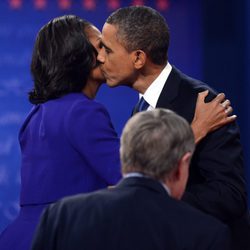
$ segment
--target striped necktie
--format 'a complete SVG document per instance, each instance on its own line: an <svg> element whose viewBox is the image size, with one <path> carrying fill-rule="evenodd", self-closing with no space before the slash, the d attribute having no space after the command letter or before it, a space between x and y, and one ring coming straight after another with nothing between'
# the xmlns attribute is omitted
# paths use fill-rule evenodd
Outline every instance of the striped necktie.
<svg viewBox="0 0 250 250"><path fill-rule="evenodd" d="M136 105L133 113L134 114L138 112L140 112L146 110L148 110L146 109L150 106L149 105L142 96L139 101Z"/></svg>

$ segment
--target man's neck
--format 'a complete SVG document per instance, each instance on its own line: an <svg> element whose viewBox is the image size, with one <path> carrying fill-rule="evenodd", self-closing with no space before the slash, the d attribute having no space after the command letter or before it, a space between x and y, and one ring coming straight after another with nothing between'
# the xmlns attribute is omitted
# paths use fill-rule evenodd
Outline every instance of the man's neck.
<svg viewBox="0 0 250 250"><path fill-rule="evenodd" d="M166 65L167 64L161 65L157 65L152 63L148 63L141 71L136 80L133 84L132 87L137 91L142 94L144 94L147 89L152 83L159 75Z"/></svg>
<svg viewBox="0 0 250 250"><path fill-rule="evenodd" d="M133 177L144 178L154 179L153 178L146 175L142 173L138 172L130 172L125 174L123 174L123 178L129 178ZM171 192L169 187L168 186L166 181L162 181L158 180L164 188L168 194L169 195L171 196ZM157 181L156 179L155 181Z"/></svg>

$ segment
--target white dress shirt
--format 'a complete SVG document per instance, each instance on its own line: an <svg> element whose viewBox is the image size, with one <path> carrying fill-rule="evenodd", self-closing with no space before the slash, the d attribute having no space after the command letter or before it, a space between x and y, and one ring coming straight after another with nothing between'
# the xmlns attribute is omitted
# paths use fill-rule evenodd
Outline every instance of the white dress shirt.
<svg viewBox="0 0 250 250"><path fill-rule="evenodd" d="M148 109L146 110L151 110L156 108L156 105L158 100L166 81L167 80L172 69L172 67L168 62L167 64L158 76L147 89L145 93L142 95L143 94L139 94L139 98L143 97L149 105Z"/></svg>

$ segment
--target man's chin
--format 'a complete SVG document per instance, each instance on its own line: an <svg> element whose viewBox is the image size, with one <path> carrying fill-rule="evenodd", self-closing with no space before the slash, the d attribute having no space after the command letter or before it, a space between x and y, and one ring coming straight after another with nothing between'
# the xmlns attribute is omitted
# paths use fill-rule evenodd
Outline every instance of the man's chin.
<svg viewBox="0 0 250 250"><path fill-rule="evenodd" d="M119 86L120 84L116 82L112 81L111 81L108 79L106 79L106 82L107 86L111 88Z"/></svg>

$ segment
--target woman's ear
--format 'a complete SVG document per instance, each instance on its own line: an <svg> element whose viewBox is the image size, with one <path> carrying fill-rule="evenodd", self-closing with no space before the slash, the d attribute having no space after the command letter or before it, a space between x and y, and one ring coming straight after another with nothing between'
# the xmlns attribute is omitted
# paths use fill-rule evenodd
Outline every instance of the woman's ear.
<svg viewBox="0 0 250 250"><path fill-rule="evenodd" d="M137 69L141 69L145 64L147 57L146 53L144 51L140 50L137 50L133 52L133 59L134 67Z"/></svg>

